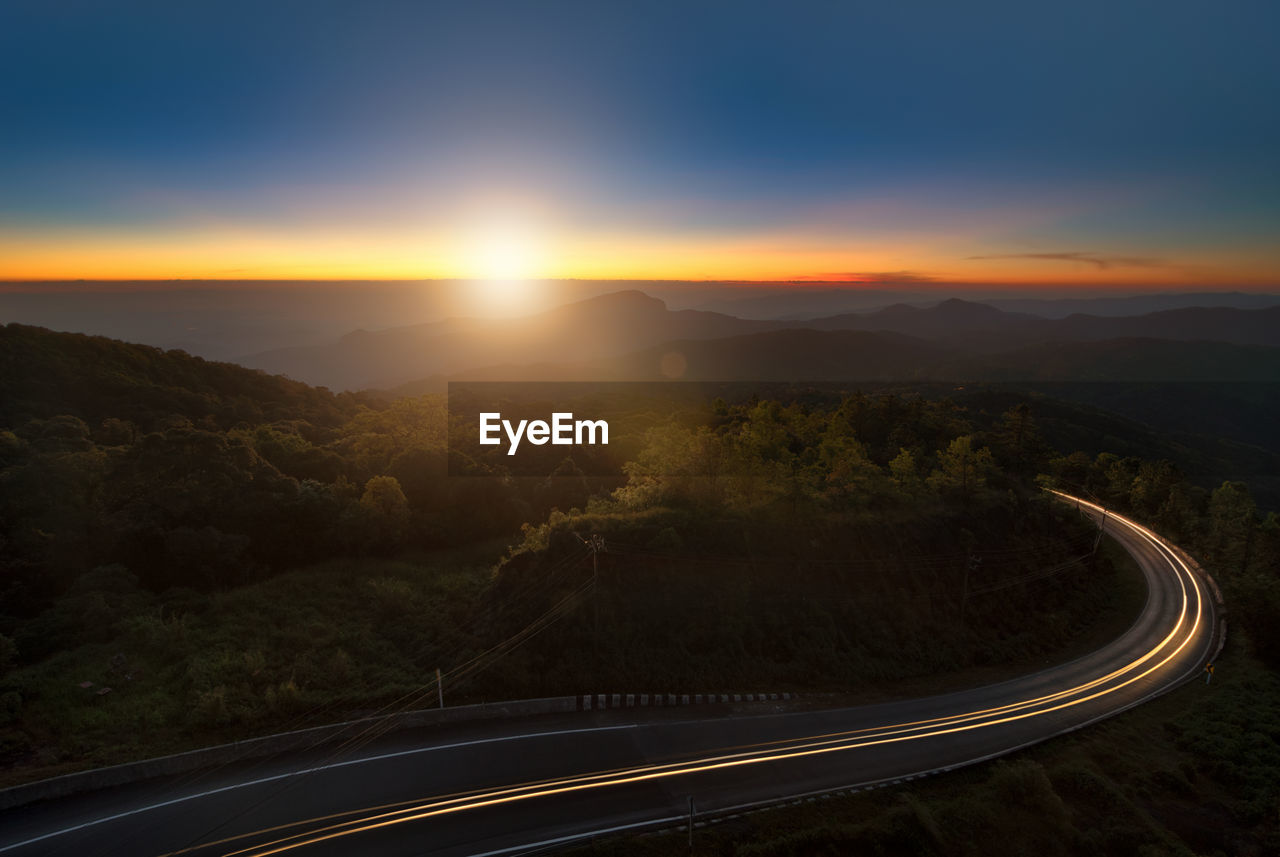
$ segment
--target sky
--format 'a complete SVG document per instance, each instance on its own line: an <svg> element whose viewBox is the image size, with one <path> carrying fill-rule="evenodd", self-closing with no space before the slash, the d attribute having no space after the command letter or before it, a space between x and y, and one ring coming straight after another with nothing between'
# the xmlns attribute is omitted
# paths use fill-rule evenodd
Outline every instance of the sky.
<svg viewBox="0 0 1280 857"><path fill-rule="evenodd" d="M788 2L326 2L100 2L6 0L0 14L0 279L293 279L554 278L732 280L1261 290L1280 285L1280 64L1274 56L1280 6L1272 2Z"/></svg>

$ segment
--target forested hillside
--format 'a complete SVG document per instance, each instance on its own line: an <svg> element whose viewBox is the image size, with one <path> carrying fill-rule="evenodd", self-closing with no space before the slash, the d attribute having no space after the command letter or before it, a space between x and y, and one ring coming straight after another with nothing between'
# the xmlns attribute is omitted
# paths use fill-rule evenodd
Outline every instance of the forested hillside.
<svg viewBox="0 0 1280 857"><path fill-rule="evenodd" d="M438 399L406 399L390 404L347 394L337 395L280 377L142 346L12 325L0 329L0 566L3 570L3 615L20 618L41 610L85 572L119 563L154 592L176 587L214 590L245 583L300 564L339 555L388 554L411 543L426 546L457 544L514 530L529 514L501 480L447 481L443 405ZM58 646L58 640L42 639L40 647Z"/></svg>
<svg viewBox="0 0 1280 857"><path fill-rule="evenodd" d="M44 419L59 415L76 416L96 428L106 419L128 420L136 430L151 431L162 421L179 415L206 428L229 429L241 423L256 424L286 419L318 429L336 427L369 398L358 394L332 394L327 390L228 363L213 362L178 351L171 351L94 336L59 333L36 327L10 323L0 327L0 424L15 426L28 419Z"/></svg>
<svg viewBox="0 0 1280 857"><path fill-rule="evenodd" d="M369 398L331 393L236 367L118 342L12 326L0 330L4 359L0 429L0 634L3 753L14 780L367 712L385 705L423 704L438 666L451 702L607 690L670 692L770 688L887 694L896 680L1014 669L1068 654L1123 629L1138 593L1119 559L1095 548L1094 527L1039 490L1044 483L1092 493L1158 527L1212 560L1262 656L1276 660L1280 604L1272 574L1280 540L1275 515L1259 514L1245 484L1191 480L1170 460L1053 448L1045 437L1068 438L1073 406L1015 392L974 396L776 386L707 401L696 417L623 400L607 404L628 460L616 476L587 478L571 459L547 459L545 475L511 478L498 455L453 461L456 472L485 478L450 477L444 397ZM602 537L597 573L582 538Z"/></svg>

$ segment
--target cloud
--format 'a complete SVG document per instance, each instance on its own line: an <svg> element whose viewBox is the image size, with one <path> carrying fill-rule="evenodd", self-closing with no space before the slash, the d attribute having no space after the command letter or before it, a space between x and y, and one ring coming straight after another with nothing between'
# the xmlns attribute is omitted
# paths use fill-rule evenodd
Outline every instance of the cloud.
<svg viewBox="0 0 1280 857"><path fill-rule="evenodd" d="M1058 261L1081 263L1094 266L1097 270L1107 270L1126 267L1149 268L1167 267L1168 263L1163 260L1149 257L1134 257L1085 252L1073 251L1069 252L1033 253L985 255L969 256L966 260L986 260L1019 259Z"/></svg>
<svg viewBox="0 0 1280 857"><path fill-rule="evenodd" d="M828 273L800 276L789 278L790 281L801 282L845 282L877 284L920 284L937 282L937 278L927 274L905 270L892 272L850 272Z"/></svg>

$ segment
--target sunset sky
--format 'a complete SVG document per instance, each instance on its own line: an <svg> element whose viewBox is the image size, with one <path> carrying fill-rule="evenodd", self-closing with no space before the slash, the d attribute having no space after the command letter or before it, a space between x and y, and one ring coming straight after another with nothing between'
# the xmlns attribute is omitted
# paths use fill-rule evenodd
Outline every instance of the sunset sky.
<svg viewBox="0 0 1280 857"><path fill-rule="evenodd" d="M1280 284L1280 68L1274 51L1280 8L1275 2L983 3L922 2L690 3L93 2L9 0L0 17L0 279L641 278L1266 288Z"/></svg>

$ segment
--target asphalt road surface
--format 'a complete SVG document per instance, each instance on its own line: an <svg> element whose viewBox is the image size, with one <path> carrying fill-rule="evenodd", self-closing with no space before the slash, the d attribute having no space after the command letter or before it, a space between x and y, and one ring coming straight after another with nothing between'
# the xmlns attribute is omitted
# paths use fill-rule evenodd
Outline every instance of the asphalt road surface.
<svg viewBox="0 0 1280 857"><path fill-rule="evenodd" d="M1120 638L1088 656L1017 679L945 695L852 708L797 712L766 704L733 709L620 709L446 726L386 736L354 751L330 748L33 804L0 813L0 857L39 855L150 857L167 854L214 855L495 855L549 849L602 833L682 824L690 814L720 813L801 795L899 780L1004 754L1123 711L1198 675L1214 644L1214 603L1207 586L1155 534L1114 514L1106 515L1106 531L1134 556L1148 581L1149 597L1140 618ZM1081 503L1097 519L1102 512Z"/></svg>

